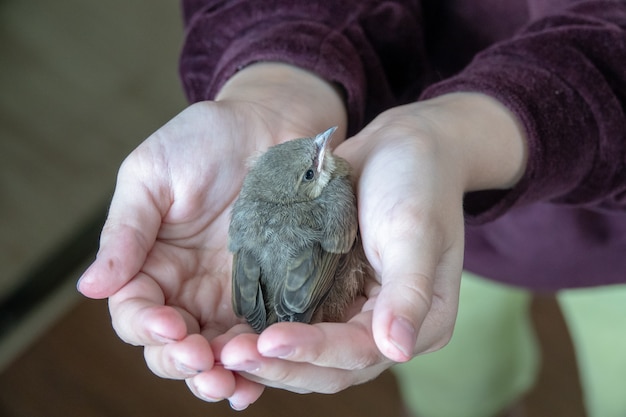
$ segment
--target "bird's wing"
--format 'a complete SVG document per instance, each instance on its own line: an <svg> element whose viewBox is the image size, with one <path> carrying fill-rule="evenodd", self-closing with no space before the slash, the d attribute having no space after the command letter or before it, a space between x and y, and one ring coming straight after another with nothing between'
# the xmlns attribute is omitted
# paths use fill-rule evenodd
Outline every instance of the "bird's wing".
<svg viewBox="0 0 626 417"><path fill-rule="evenodd" d="M337 254L344 254L350 251L354 245L358 231L358 224L355 220L354 222L347 222L343 225L334 228L329 231L322 242L322 246L324 250Z"/></svg>
<svg viewBox="0 0 626 417"><path fill-rule="evenodd" d="M328 252L322 249L320 245L316 244L301 251L288 266L285 279L281 288L276 292L275 307L280 321L293 321L309 323L314 313L324 300L333 284L338 263L341 255Z"/></svg>
<svg viewBox="0 0 626 417"><path fill-rule="evenodd" d="M349 179L345 178L337 178L329 183L324 191L329 201L335 202L334 210L328 210L326 214L323 237L321 243L324 250L335 253L348 253L353 247L358 231L358 218L356 202Z"/></svg>
<svg viewBox="0 0 626 417"><path fill-rule="evenodd" d="M261 274L259 265L256 259L250 252L243 250L236 251L233 256L232 279L232 301L234 310L237 315L245 318L252 327L259 333L265 329L267 320L267 315L260 280Z"/></svg>

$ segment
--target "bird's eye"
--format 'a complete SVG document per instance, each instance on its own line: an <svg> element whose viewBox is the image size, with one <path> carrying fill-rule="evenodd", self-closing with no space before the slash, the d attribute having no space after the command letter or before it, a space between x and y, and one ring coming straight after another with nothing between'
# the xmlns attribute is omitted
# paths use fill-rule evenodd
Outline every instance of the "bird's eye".
<svg viewBox="0 0 626 417"><path fill-rule="evenodd" d="M315 171L312 169L308 169L305 174L304 177L304 178L306 181L310 181L314 179L315 175Z"/></svg>

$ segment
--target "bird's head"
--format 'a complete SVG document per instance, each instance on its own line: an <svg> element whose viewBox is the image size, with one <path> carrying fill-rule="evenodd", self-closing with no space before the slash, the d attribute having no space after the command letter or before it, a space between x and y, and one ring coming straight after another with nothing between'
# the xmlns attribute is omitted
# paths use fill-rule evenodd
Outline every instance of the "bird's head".
<svg viewBox="0 0 626 417"><path fill-rule="evenodd" d="M330 138L337 127L333 127L311 138L302 138L289 141L271 147L254 162L244 184L244 191L250 196L257 199L279 203L290 203L308 201L318 198L325 187L333 177L347 175L349 169L346 162L333 155L330 149Z"/></svg>

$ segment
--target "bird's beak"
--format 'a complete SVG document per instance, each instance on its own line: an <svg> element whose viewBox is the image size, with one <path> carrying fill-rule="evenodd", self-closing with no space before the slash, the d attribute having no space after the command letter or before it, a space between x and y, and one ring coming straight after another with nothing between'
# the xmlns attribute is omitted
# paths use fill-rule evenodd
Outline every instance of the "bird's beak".
<svg viewBox="0 0 626 417"><path fill-rule="evenodd" d="M325 154L332 135L337 128L336 126L330 128L322 133L318 134L315 138L315 143L317 146L318 151L317 160L317 171L320 172L322 168Z"/></svg>

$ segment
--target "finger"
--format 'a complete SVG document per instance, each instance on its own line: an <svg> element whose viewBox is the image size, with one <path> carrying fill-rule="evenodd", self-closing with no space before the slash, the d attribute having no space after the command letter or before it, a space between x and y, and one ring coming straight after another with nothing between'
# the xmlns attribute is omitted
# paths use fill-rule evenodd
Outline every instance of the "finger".
<svg viewBox="0 0 626 417"><path fill-rule="evenodd" d="M211 349L218 363L222 365L221 358L222 351L225 345L238 335L243 334L250 334L258 337L255 332L250 325L246 324L237 324L225 332L213 337L209 336Z"/></svg>
<svg viewBox="0 0 626 417"><path fill-rule="evenodd" d="M387 367L373 367L367 370L372 375L368 377L361 377L360 371L356 372L351 372L334 368L324 368L305 363L296 363L285 360L275 359L265 359L260 367L252 371L242 373L246 378L263 385L300 394L318 393L325 394L334 394L344 390L356 384L368 381L379 375Z"/></svg>
<svg viewBox="0 0 626 417"><path fill-rule="evenodd" d="M94 298L105 298L113 294L133 277L141 268L149 251L154 243L161 223L161 215L163 208L156 206L158 199L153 195L165 195L158 192L156 183L148 184L142 183L141 176L134 167L133 162L136 158L129 157L122 166L119 173L115 192L112 200L107 219L103 228L100 240L100 246L96 259L80 278L77 285L78 290L87 297ZM159 204L168 204L162 200Z"/></svg>
<svg viewBox="0 0 626 417"><path fill-rule="evenodd" d="M257 352L255 340L247 335L242 335L237 337L224 347L222 354L222 361L225 368L242 374L248 379L267 386L282 389L301 394L315 392L329 393L338 391L350 385L346 381L346 376L343 371L332 368L324 369L322 373L319 368L311 364L291 362L287 360L265 358Z"/></svg>
<svg viewBox="0 0 626 417"><path fill-rule="evenodd" d="M230 405L234 410L241 411L247 408L251 404L260 398L264 390L265 386L247 379L238 374L234 374L235 378L235 393L228 398Z"/></svg>
<svg viewBox="0 0 626 417"><path fill-rule="evenodd" d="M192 378L187 379L186 382L190 390L199 398L209 402L217 402L227 398L233 410L241 411L260 398L265 388L265 386L245 378L239 374L230 372L222 367L217 366L209 371L200 374Z"/></svg>
<svg viewBox="0 0 626 417"><path fill-rule="evenodd" d="M213 366L213 354L208 342L201 334L193 334L186 337L180 341L163 345L150 345L145 347L144 352L144 356L149 369L155 374L163 378L176 379L185 379L195 376L204 371L210 370Z"/></svg>
<svg viewBox="0 0 626 417"><path fill-rule="evenodd" d="M284 389L298 393L308 393L312 392L327 393L336 393L358 382L363 382L376 376L389 366L389 362L381 362L371 366L359 366L367 369L362 372L358 371L349 371L332 367L323 367L305 362L296 362L289 359L280 359L261 356L257 349L257 338L253 335L245 334L237 337L224 346L221 358L224 368L243 373L249 379L268 386ZM345 347L336 343L332 347L328 346L329 350L341 351ZM314 327L305 325L296 325L300 327ZM295 329L297 334L299 329Z"/></svg>
<svg viewBox="0 0 626 417"><path fill-rule="evenodd" d="M162 290L156 282L144 274L139 274L125 286L109 298L109 307L113 328L121 339L130 344L141 345L163 344L181 340L188 334L188 324L179 310L164 305L164 298Z"/></svg>
<svg viewBox="0 0 626 417"><path fill-rule="evenodd" d="M413 356L419 330L430 309L432 300L436 263L436 259L432 259L432 251L420 244L418 238L408 236L402 239L398 238L388 241L381 256L382 274L382 287L376 301L372 326L374 339L381 352L388 358L397 362L404 362L410 360Z"/></svg>
<svg viewBox="0 0 626 417"><path fill-rule="evenodd" d="M223 400L234 395L236 390L236 379L234 374L220 366L214 366L214 367L193 377L186 380L187 385L194 395L201 399L210 402L215 402Z"/></svg>
<svg viewBox="0 0 626 417"><path fill-rule="evenodd" d="M458 303L459 281L462 265L462 247L453 247L443 252L435 245L430 244L435 240L426 238L416 239L407 238L394 240L388 243L382 256L382 286L378 295L374 309L373 326L374 339L381 352L387 357L398 362L408 361L417 354L436 350L444 346L450 339L455 320Z"/></svg>
<svg viewBox="0 0 626 417"><path fill-rule="evenodd" d="M285 359L294 362L304 362L323 367L329 367L347 370L358 370L367 368L383 361L383 357L373 341L371 329L371 311L356 316L348 323L320 323L312 326L298 323L281 323L271 326L260 335L257 346L259 353L265 357Z"/></svg>

